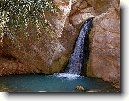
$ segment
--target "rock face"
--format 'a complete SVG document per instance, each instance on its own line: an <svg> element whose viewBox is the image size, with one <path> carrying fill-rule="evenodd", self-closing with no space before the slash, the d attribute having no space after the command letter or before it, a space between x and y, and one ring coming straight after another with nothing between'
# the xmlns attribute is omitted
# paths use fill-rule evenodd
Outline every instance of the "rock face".
<svg viewBox="0 0 129 101"><path fill-rule="evenodd" d="M2 48L2 45L0 45L0 55L1 55L3 51L2 50L3 46Z"/></svg>
<svg viewBox="0 0 129 101"><path fill-rule="evenodd" d="M32 67L29 65L25 65L17 61L13 58L9 58L9 59L4 57L2 58L1 56L0 61L0 76L3 75L16 74L29 73L33 73L37 72L38 74L38 70L37 69Z"/></svg>
<svg viewBox="0 0 129 101"><path fill-rule="evenodd" d="M27 38L21 34L20 33L22 32L17 31L18 34L16 36L17 41L16 43L21 47L18 47L13 43L5 36L4 41L4 45L1 49L1 45L0 48L0 54L4 54L4 56L6 56L10 55L15 58L17 59L15 60L4 60L2 56L1 61L0 69L1 71L4 66L5 61L8 65L11 62L18 64L24 65L26 66L21 66L21 68L18 67L20 66L15 66L12 68L20 68L16 69L15 73L26 73L27 70L30 70L27 72L38 72L42 73L49 74L56 72L60 72L66 64L69 56L72 51L75 41L78 36L80 28L82 24L87 18L91 17L95 17L93 25L94 25L92 32L90 34L90 55L87 69L86 74L89 76L99 77L102 78L107 81L115 82L119 82L120 80L120 11L119 4L120 6L119 0L54 0L55 5L58 7L58 11L55 14L46 12L45 14L46 18L54 31L50 34L48 34L43 31L41 31L41 35L40 40L36 40L36 28L31 24L29 25L28 32L30 36ZM0 72L0 75L5 74L14 74L14 72L6 73ZM24 69L26 68L31 68L29 69Z"/></svg>
<svg viewBox="0 0 129 101"><path fill-rule="evenodd" d="M92 37L91 42L91 50L89 62L89 66L87 70L87 72L89 76L93 76L97 77L102 78L107 81L110 81L115 83L115 86L117 83L117 87L120 87L120 12L119 5L120 4L116 3L118 7L117 8L111 7L111 8L107 10L107 12L98 16L94 19L94 27L92 31L92 33L93 33L91 37Z"/></svg>
<svg viewBox="0 0 129 101"><path fill-rule="evenodd" d="M23 34L19 34L22 32L17 31L18 34L16 36L16 43L18 44L11 43L9 39L7 38L4 39L5 44L4 45L4 53L8 55L9 54L10 54L22 63L26 65L29 65L34 68L37 68L39 72L48 74L56 72L59 72L64 64L64 63L68 57L62 56L65 52L66 50L64 46L63 45L63 41L62 44L59 40L60 36L61 37L63 29L64 29L65 22L70 12L71 8L71 0L54 0L54 2L57 6L58 8L58 12L54 13L55 14L51 13L45 12L46 20L48 20L50 25L53 30L50 34L47 33L41 30L41 36L39 40L36 39L37 30L36 29L33 25L34 24L30 24L28 29L29 37L26 38Z"/></svg>

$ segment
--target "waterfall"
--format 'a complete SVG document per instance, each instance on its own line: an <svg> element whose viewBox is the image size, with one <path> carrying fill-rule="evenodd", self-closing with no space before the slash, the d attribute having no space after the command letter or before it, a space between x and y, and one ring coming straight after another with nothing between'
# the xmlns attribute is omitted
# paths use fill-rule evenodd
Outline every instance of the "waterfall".
<svg viewBox="0 0 129 101"><path fill-rule="evenodd" d="M65 73L74 74L80 75L81 71L82 67L83 68L84 57L84 53L85 39L87 35L88 37L88 34L92 27L92 23L93 17L88 19L87 19L83 25L80 31L79 36L77 39L74 50L69 59L69 63L66 70L65 69Z"/></svg>

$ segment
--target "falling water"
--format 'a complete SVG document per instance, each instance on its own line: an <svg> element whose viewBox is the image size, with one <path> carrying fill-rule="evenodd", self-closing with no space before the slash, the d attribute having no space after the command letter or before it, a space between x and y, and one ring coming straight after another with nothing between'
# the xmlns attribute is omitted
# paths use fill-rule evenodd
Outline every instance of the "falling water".
<svg viewBox="0 0 129 101"><path fill-rule="evenodd" d="M92 23L93 17L88 19L87 19L83 25L80 31L80 33L78 38L76 42L76 44L74 50L69 59L69 63L67 67L67 71L66 69L65 73L74 74L80 75L82 67L83 67L84 57L84 53L85 39L92 27Z"/></svg>

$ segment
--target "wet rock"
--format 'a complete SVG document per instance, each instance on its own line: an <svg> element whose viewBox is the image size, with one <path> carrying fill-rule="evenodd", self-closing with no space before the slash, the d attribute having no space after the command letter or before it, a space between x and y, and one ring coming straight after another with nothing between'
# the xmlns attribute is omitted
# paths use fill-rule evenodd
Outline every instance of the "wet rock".
<svg viewBox="0 0 129 101"><path fill-rule="evenodd" d="M78 85L77 87L76 85L76 90L79 91L85 91L85 88L82 86Z"/></svg>

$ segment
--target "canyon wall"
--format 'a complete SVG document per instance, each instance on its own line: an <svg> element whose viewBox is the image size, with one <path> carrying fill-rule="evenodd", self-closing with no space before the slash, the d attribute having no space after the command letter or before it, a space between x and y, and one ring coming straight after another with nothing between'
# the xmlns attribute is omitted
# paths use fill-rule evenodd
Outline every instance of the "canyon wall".
<svg viewBox="0 0 129 101"><path fill-rule="evenodd" d="M120 1L118 0L54 0L54 4L57 6L58 10L56 13L51 13L47 12L45 13L46 19L49 23L53 31L49 34L41 30L41 35L40 40L36 40L36 36L37 30L31 23L28 28L29 37L26 38L22 33L17 30L16 40L16 44L12 43L10 39L6 36L4 36L3 43L0 43L0 75L16 74L27 73L40 73L51 74L57 72L61 72L67 64L68 59L74 47L73 47L78 36L80 28L84 21L88 18L94 16L93 27L92 31L90 33L90 54L88 62L87 70L84 72L89 76L102 78L107 81L114 82L118 88L120 85Z"/></svg>

